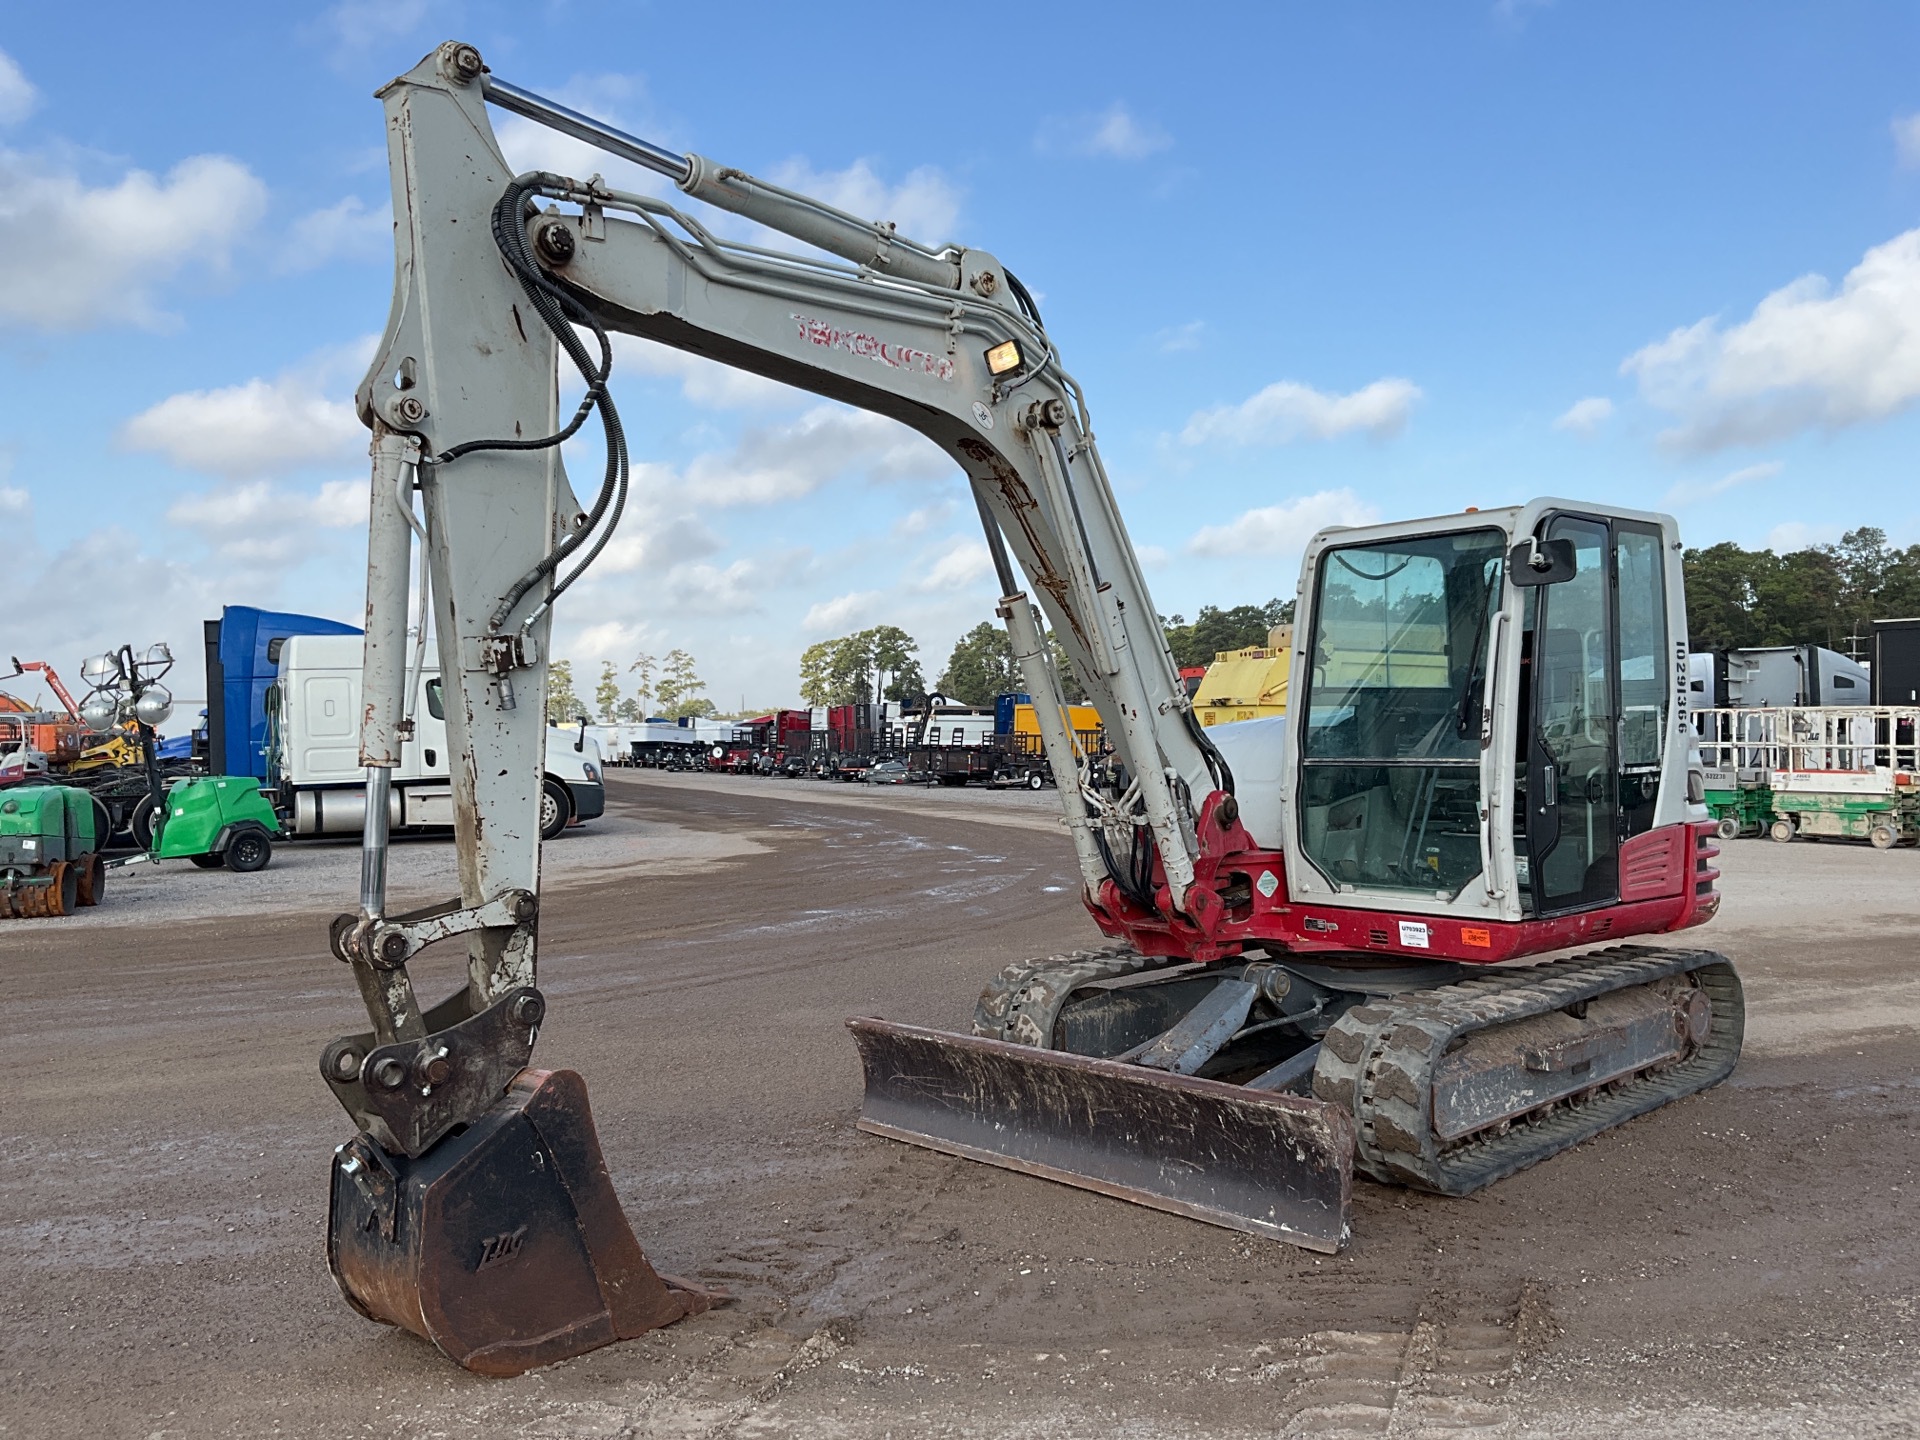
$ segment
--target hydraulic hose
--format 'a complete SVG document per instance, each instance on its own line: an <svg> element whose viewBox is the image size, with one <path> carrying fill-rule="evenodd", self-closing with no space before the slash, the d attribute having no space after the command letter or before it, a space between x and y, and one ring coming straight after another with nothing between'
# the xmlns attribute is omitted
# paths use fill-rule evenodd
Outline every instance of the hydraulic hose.
<svg viewBox="0 0 1920 1440"><path fill-rule="evenodd" d="M432 464L445 464L471 453L490 450L529 451L556 447L575 435L595 409L599 410L606 442L607 466L603 484L584 522L512 586L488 618L489 630L497 633L523 598L591 540L592 545L582 562L556 584L533 616L550 605L598 556L617 526L628 495L630 466L624 431L607 387L613 359L610 337L590 310L539 266L529 246L524 223L532 196L550 190L565 191L565 178L541 171L515 177L492 212L492 232L496 244L534 309L585 380L587 390L570 422L552 435L528 439L487 439L464 442L434 456ZM574 326L587 326L598 341L599 358L592 356Z"/></svg>

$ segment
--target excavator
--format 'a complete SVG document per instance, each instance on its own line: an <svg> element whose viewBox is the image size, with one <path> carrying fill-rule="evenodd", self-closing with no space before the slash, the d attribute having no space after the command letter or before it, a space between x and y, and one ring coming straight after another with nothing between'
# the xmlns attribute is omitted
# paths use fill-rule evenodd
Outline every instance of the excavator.
<svg viewBox="0 0 1920 1440"><path fill-rule="evenodd" d="M670 1323L728 1297L653 1269L616 1199L580 1075L531 1063L548 1002L537 985L542 707L554 606L607 544L629 496L628 447L610 387L615 332L672 347L901 421L953 458L976 501L1023 687L1031 694L1098 946L1014 966L987 982L967 1034L857 1017L848 1022L865 1070L860 1129L1328 1253L1346 1243L1352 1176L1460 1196L1727 1076L1739 1056L1745 1008L1735 967L1712 950L1624 942L1697 927L1717 910L1717 849L1690 734L1680 540L1670 517L1560 498L1317 535L1302 560L1287 714L1207 730L1195 722L1094 440L1089 408L1029 290L992 252L926 244L726 165L653 145L497 77L472 45L447 42L383 90L397 241L392 311L356 404L373 437L361 756L367 778L359 906L330 927L372 1023L324 1047L321 1073L357 1127L332 1160L328 1263L355 1310L422 1335L470 1371L511 1375ZM412 732L416 637L435 632L452 766L460 895L422 910L390 914L385 898L390 779ZM645 191L510 166L495 139L489 106L537 122L660 176ZM1091 760L1066 730L1054 638L1101 717L1112 754ZM466 982L442 1002L422 1004L408 966L425 946L464 945ZM587 504L571 488L559 449L593 417L605 441L605 467ZM669 185L733 222L660 198ZM584 394L562 407L563 355Z"/></svg>

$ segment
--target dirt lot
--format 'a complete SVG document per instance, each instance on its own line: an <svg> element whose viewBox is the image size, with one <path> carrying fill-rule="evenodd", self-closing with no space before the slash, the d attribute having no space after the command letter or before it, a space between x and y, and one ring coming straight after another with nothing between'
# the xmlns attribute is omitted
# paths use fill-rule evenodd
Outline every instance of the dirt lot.
<svg viewBox="0 0 1920 1440"><path fill-rule="evenodd" d="M962 1022L983 980L1006 962L1090 939L1050 795L871 793L797 782L616 775L607 819L552 846L542 976L554 1004L540 1059L584 1071L622 1200L658 1265L731 1287L737 1305L512 1382L471 1378L412 1337L359 1320L338 1297L322 1260L327 1156L350 1127L314 1071L323 1042L362 1023L347 975L324 954L324 918L354 895L352 848L288 849L265 878L168 869L75 922L0 929L11 1080L0 1103L0 1437L431 1436L1887 1436L1920 1434L1916 1117L1920 1115L1920 853L1743 841L1729 847L1723 917L1702 934L1740 962L1752 1003L1748 1053L1731 1081L1463 1201L1358 1184L1352 1247L1330 1259L855 1133L859 1069L840 1022L856 1012L940 1025ZM402 849L402 885L431 890L446 847ZM450 963L421 988L452 988Z"/></svg>

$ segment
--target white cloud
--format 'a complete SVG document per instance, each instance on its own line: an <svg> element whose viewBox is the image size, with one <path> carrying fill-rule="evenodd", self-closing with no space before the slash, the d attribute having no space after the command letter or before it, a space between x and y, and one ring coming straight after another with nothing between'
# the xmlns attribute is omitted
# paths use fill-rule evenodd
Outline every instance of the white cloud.
<svg viewBox="0 0 1920 1440"><path fill-rule="evenodd" d="M1593 434L1612 416L1615 406L1607 397L1588 397L1575 402L1552 423L1554 428L1585 437Z"/></svg>
<svg viewBox="0 0 1920 1440"><path fill-rule="evenodd" d="M308 29L330 37L339 51L352 54L362 52L382 42L402 38L418 27L433 7L432 0L337 0L336 4L323 11Z"/></svg>
<svg viewBox="0 0 1920 1440"><path fill-rule="evenodd" d="M1227 524L1201 528L1186 545L1188 553L1204 556L1269 555L1287 556L1298 553L1315 532L1330 526L1369 524L1381 518L1377 507L1361 499L1352 489L1317 492L1288 502L1247 510Z"/></svg>
<svg viewBox="0 0 1920 1440"><path fill-rule="evenodd" d="M1902 166L1909 168L1920 168L1920 113L1894 118L1890 127L1894 138L1897 158Z"/></svg>
<svg viewBox="0 0 1920 1440"><path fill-rule="evenodd" d="M614 334L615 384L623 370L679 381L683 398L693 404L714 409L778 408L818 402L810 393L706 358L632 335Z"/></svg>
<svg viewBox="0 0 1920 1440"><path fill-rule="evenodd" d="M1413 403L1422 397L1421 389L1406 379L1389 377L1346 395L1331 394L1291 381L1275 382L1239 404L1218 406L1193 414L1180 435L1189 446L1218 441L1243 445L1280 443L1300 438L1331 439L1357 430L1377 437L1395 434L1404 428Z"/></svg>
<svg viewBox="0 0 1920 1440"><path fill-rule="evenodd" d="M1034 145L1044 153L1060 153L1132 160L1142 159L1170 148L1173 140L1159 127L1136 118L1123 103L1116 102L1102 112L1050 119L1042 123Z"/></svg>
<svg viewBox="0 0 1920 1440"><path fill-rule="evenodd" d="M312 270L338 259L369 262L387 258L392 252L392 219L389 205L370 208L357 196L348 196L335 204L303 215L289 227L278 263L280 270L294 273Z"/></svg>
<svg viewBox="0 0 1920 1440"><path fill-rule="evenodd" d="M0 125L13 124L24 120L37 106L39 97L37 91L14 60L5 51L0 51Z"/></svg>
<svg viewBox="0 0 1920 1440"><path fill-rule="evenodd" d="M1162 329L1155 334L1154 341L1158 349L1166 353L1177 353L1195 351L1201 348L1202 338L1206 327L1204 321L1194 320L1180 325Z"/></svg>
<svg viewBox="0 0 1920 1440"><path fill-rule="evenodd" d="M1151 570L1164 568L1170 561L1170 553L1165 547L1151 544L1143 544L1135 546L1137 558L1144 568Z"/></svg>
<svg viewBox="0 0 1920 1440"><path fill-rule="evenodd" d="M1805 549L1815 545L1833 543L1841 538L1842 526L1826 524L1817 525L1792 520L1775 526L1768 532L1762 547L1780 554Z"/></svg>
<svg viewBox="0 0 1920 1440"><path fill-rule="evenodd" d="M649 504L630 500L615 536L595 562L592 574L614 575L642 571L651 576L663 576L677 566L703 559L724 549L724 541L693 514L668 514Z"/></svg>
<svg viewBox="0 0 1920 1440"><path fill-rule="evenodd" d="M894 522L891 533L897 539L911 539L927 533L951 520L959 507L952 499L942 499L916 508Z"/></svg>
<svg viewBox="0 0 1920 1440"><path fill-rule="evenodd" d="M915 583L915 588L925 592L960 590L973 587L992 574L992 560L985 544L978 540L957 539L927 567Z"/></svg>
<svg viewBox="0 0 1920 1440"><path fill-rule="evenodd" d="M9 578L23 594L61 595L61 602L33 612L34 650L65 668L76 658L132 643L139 649L158 641L170 645L178 663L168 682L177 697L174 717L164 728L168 734L186 734L204 700L201 665L202 623L228 604L260 605L358 622L364 581L364 540L345 517L349 505L363 521L368 487L364 479L239 498L230 514L224 498L188 495L180 503L184 515L199 524L132 531L112 522L81 533L51 553L38 541L30 509L4 519ZM259 539L273 525L287 538L277 543L223 549L223 545ZM6 509L5 458L0 455L0 516ZM220 563L212 562L188 539L205 541ZM298 572L297 594L288 577Z"/></svg>
<svg viewBox="0 0 1920 1440"><path fill-rule="evenodd" d="M32 512L32 498L30 492L24 489L0 483L0 515L20 517L30 516Z"/></svg>
<svg viewBox="0 0 1920 1440"><path fill-rule="evenodd" d="M857 629L871 616L878 613L885 597L878 591L860 591L848 593L813 605L806 613L801 626L808 632L841 634Z"/></svg>
<svg viewBox="0 0 1920 1440"><path fill-rule="evenodd" d="M291 490L265 480L229 485L180 497L165 512L168 523L196 534L226 561L247 566L269 568L300 558L313 548L313 531L351 529L365 524L369 509L368 479L328 481L314 491Z"/></svg>
<svg viewBox="0 0 1920 1440"><path fill-rule="evenodd" d="M1664 503L1678 506L1718 497L1742 486L1777 476L1785 469L1783 461L1769 461L1740 468L1709 482L1681 481L1668 492Z"/></svg>
<svg viewBox="0 0 1920 1440"><path fill-rule="evenodd" d="M864 158L839 171L817 171L802 157L794 157L777 166L768 177L777 185L811 196L859 218L893 222L899 234L925 245L937 246L951 240L960 212L960 192L940 170L926 165L912 170L896 186L885 183Z"/></svg>
<svg viewBox="0 0 1920 1440"><path fill-rule="evenodd" d="M1724 330L1716 316L1703 319L1637 351L1622 363L1622 372L1636 376L1645 399L1679 419L1660 439L1668 448L1687 453L1771 442L1809 428L1833 429L1887 418L1920 399L1920 228L1870 249L1836 290L1820 275L1807 275L1764 297L1747 320Z"/></svg>
<svg viewBox="0 0 1920 1440"><path fill-rule="evenodd" d="M760 585L760 568L752 559L739 559L724 567L703 563L677 566L668 574L667 583L676 608L711 616L747 613L761 609L764 597Z"/></svg>
<svg viewBox="0 0 1920 1440"><path fill-rule="evenodd" d="M156 302L155 289L191 265L221 271L236 241L256 224L266 207L266 187L241 163L225 156L203 155L180 162L161 180L140 169L128 172L112 185L94 187L34 156L0 149L0 325L13 324L48 331L70 331L123 322L152 329L170 319Z"/></svg>
<svg viewBox="0 0 1920 1440"><path fill-rule="evenodd" d="M124 423L118 438L122 448L160 454L177 466L235 479L273 475L340 460L366 445L367 434L349 401L327 398L310 374L292 373L271 381L256 378L238 385L173 395Z"/></svg>
<svg viewBox="0 0 1920 1440"><path fill-rule="evenodd" d="M187 558L174 558L171 549L147 552L155 537L110 525L84 533L52 554L39 547L29 515L23 513L6 527L9 579L24 594L61 595L61 603L38 608L31 619L34 654L55 661L71 681L78 658L130 643L141 649L155 642L169 643L179 663L168 682L180 702L166 732L186 733L203 694L199 663L203 619L219 615L221 603L272 603L273 595L264 587L235 586L236 575Z"/></svg>
<svg viewBox="0 0 1920 1440"><path fill-rule="evenodd" d="M568 648L568 654L576 662L583 660L590 662L610 660L618 664L625 682L626 667L644 646L649 632L646 626L625 621L611 620L590 625L581 630Z"/></svg>
<svg viewBox="0 0 1920 1440"><path fill-rule="evenodd" d="M747 427L731 451L701 455L685 468L683 483L699 504L719 507L768 504L805 497L838 476L864 471L876 481L939 476L954 471L953 463L925 438L888 418L831 404L817 405L788 425Z"/></svg>

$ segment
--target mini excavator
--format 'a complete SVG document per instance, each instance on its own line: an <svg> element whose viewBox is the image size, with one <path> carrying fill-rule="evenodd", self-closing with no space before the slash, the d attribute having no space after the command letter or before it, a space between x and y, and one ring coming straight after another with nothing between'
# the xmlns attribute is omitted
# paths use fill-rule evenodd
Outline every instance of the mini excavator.
<svg viewBox="0 0 1920 1440"><path fill-rule="evenodd" d="M1329 1253L1345 1243L1351 1176L1462 1195L1728 1075L1740 1053L1744 1008L1735 968L1713 951L1622 942L1689 929L1716 911L1716 846L1689 724L1681 545L1670 517L1563 499L1318 534L1301 566L1288 713L1203 731L1184 694L1096 447L1087 404L1022 282L990 252L924 243L732 168L635 138L496 77L470 45L449 42L383 89L397 230L392 314L356 404L373 437L362 756L368 774L360 908L333 922L331 948L355 976L372 1028L326 1046L321 1071L358 1128L332 1162L329 1262L346 1297L364 1316L410 1328L477 1373L513 1374L669 1323L726 1297L654 1271L616 1201L579 1075L530 1063L547 1002L536 985L543 707L552 607L607 544L628 497L628 450L609 386L615 331L685 351L901 421L939 445L968 478L1003 596L999 608L1037 715L1099 946L1010 968L987 985L967 1034L851 1019L865 1072L861 1129ZM451 750L461 895L411 914L386 911L388 780L410 736L408 610L430 600ZM682 194L800 243L790 250L729 238L660 196L507 165L491 129L491 104L664 176ZM1068 730L1049 629L1098 709L1116 761L1091 768ZM468 950L466 984L423 1008L407 968L422 947L456 939ZM576 499L558 448L597 413L607 461L591 504ZM564 413L556 375L563 354L586 388Z"/></svg>

